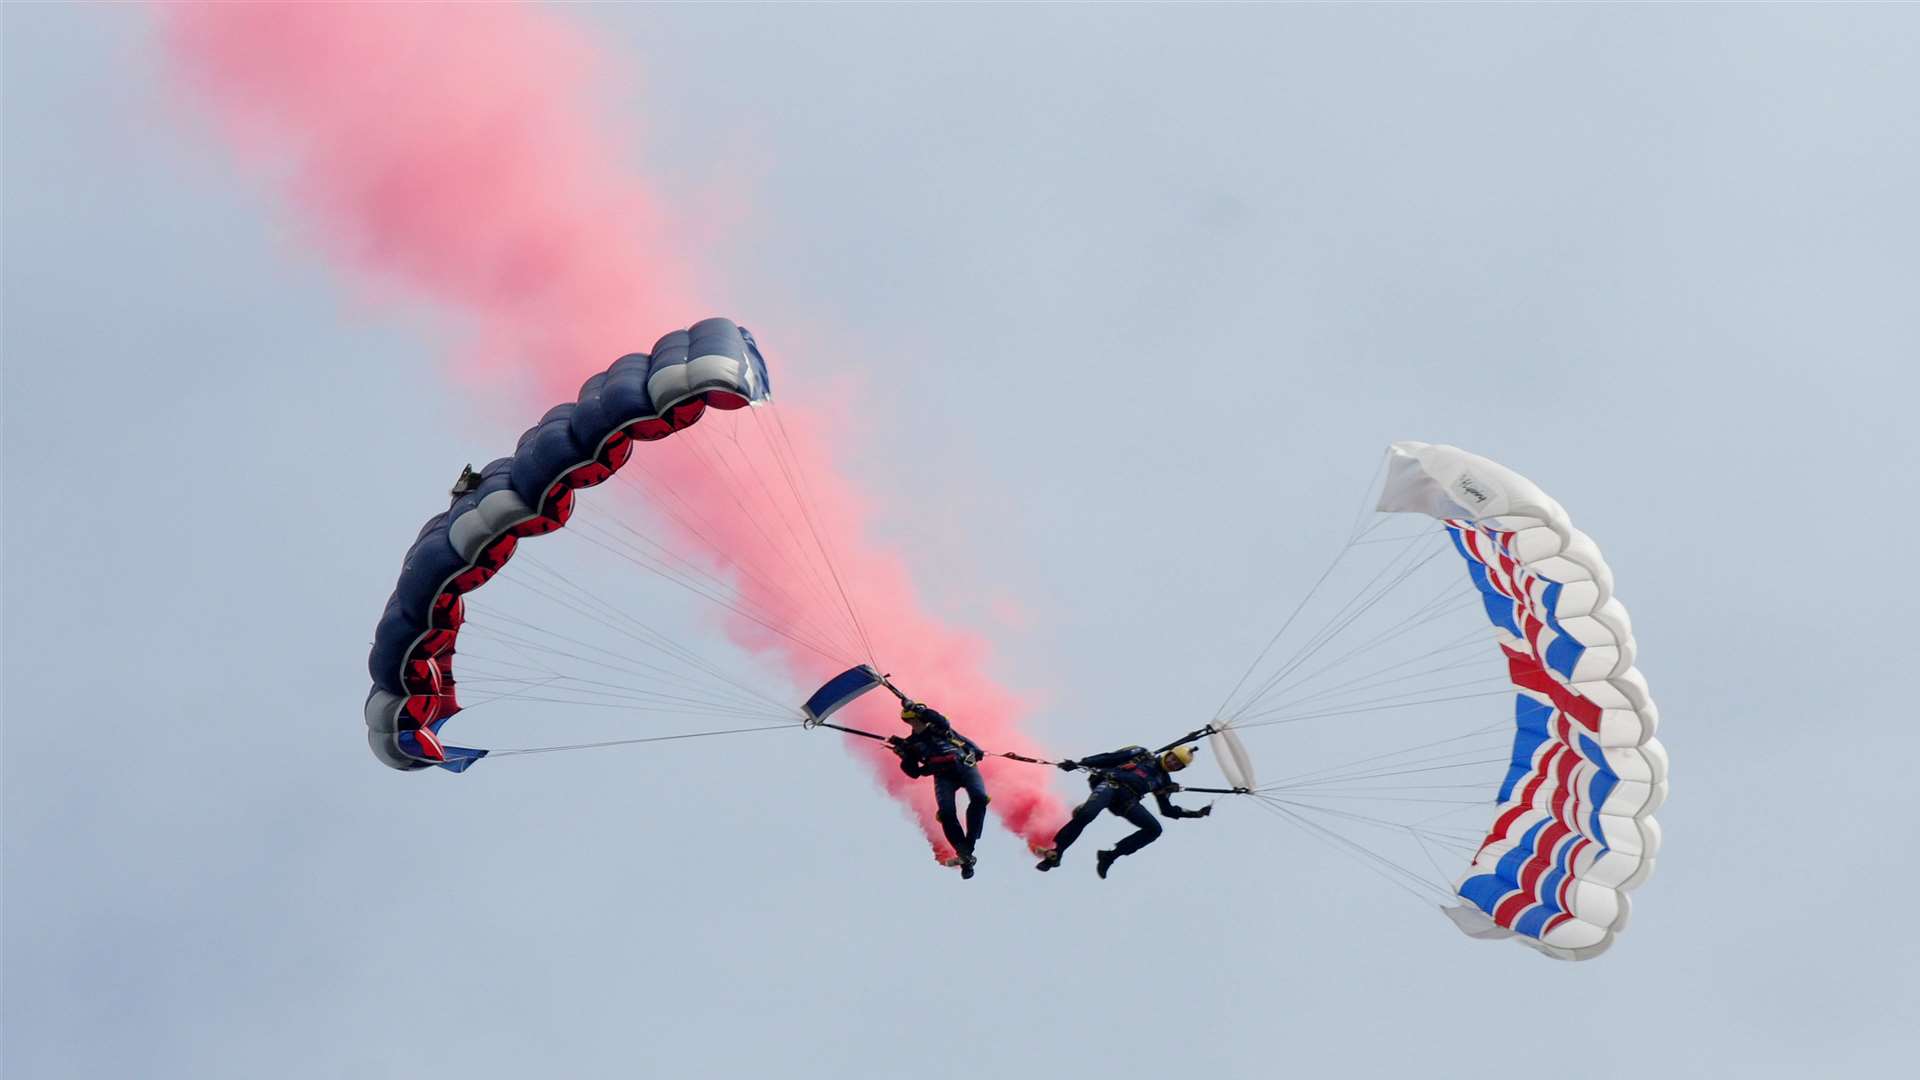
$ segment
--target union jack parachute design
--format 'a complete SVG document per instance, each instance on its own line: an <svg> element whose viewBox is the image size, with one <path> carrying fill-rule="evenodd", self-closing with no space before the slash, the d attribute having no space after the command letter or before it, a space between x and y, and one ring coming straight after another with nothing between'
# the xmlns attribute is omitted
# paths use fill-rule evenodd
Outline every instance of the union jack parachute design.
<svg viewBox="0 0 1920 1080"><path fill-rule="evenodd" d="M1653 814L1667 796L1668 755L1654 736L1659 714L1635 662L1635 645L1626 609L1614 595L1612 573L1593 540L1573 527L1565 510L1534 483L1498 463L1450 446L1401 441L1393 445L1378 510L1426 514L1442 521L1478 590L1516 692L1511 763L1498 792L1498 810L1470 866L1455 887L1461 902L1446 913L1465 933L1478 938L1514 938L1558 959L1585 960L1604 952L1629 919L1629 892L1652 874L1661 837Z"/></svg>

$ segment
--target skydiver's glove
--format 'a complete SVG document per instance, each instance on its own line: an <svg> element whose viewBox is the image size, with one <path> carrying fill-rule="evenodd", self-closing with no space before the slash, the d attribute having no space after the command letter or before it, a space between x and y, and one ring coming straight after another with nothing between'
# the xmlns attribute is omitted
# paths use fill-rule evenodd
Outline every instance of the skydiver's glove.
<svg viewBox="0 0 1920 1080"><path fill-rule="evenodd" d="M1056 763L1056 767L1063 771L1073 771L1081 767L1079 762L1071 759L1065 759Z"/></svg>
<svg viewBox="0 0 1920 1080"><path fill-rule="evenodd" d="M1194 816L1199 817L1206 817L1210 816L1214 807L1210 804L1198 810Z"/></svg>

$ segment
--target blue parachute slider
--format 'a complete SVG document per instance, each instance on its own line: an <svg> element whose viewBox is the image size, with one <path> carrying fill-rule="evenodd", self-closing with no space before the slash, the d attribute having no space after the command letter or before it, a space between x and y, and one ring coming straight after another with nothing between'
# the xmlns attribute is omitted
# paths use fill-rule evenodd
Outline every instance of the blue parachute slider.
<svg viewBox="0 0 1920 1080"><path fill-rule="evenodd" d="M817 690L801 707L806 716L806 726L811 727L823 724L829 716L866 693L881 686L893 689L883 676L870 666L863 664L847 670L835 676Z"/></svg>

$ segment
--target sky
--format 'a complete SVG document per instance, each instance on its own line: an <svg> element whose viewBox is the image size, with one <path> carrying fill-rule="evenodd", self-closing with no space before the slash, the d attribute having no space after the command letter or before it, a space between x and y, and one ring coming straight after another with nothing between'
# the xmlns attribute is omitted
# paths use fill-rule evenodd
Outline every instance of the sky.
<svg viewBox="0 0 1920 1080"><path fill-rule="evenodd" d="M171 86L153 17L139 6L8 5L0 12L0 500L3 1069L7 1076L1070 1075L1097 1066L1170 1075L1463 1075L1538 1061L1564 1075L1890 1075L1920 1050L1915 947L1888 905L1913 892L1909 621L1889 576L1914 528L1920 345L1920 11L1894 6L558 7L612 58L603 116L637 170L707 237L708 288L808 389L840 394L842 469L874 498L932 607L994 638L993 673L1042 705L1030 726L1062 754L1172 736L1206 716L1340 543L1383 445L1398 438L1451 442L1505 461L1550 490L1604 548L1633 621L1674 769L1660 865L1612 952L1575 966L1468 938L1321 845L1226 803L1098 881L1083 860L1038 876L1013 836L991 832L971 883L933 866L912 823L823 732L706 740L485 763L463 776L393 774L365 751L365 647L405 545L461 463L489 459L528 422L449 384L461 317L340 278L259 175L237 168ZM1284 772L1310 749L1277 728L1248 741L1265 771Z"/></svg>

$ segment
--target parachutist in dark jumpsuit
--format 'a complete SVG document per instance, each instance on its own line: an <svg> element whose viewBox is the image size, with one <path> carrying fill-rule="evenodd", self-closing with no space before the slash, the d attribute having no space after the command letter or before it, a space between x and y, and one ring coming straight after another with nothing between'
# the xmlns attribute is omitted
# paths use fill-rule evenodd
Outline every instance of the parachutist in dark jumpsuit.
<svg viewBox="0 0 1920 1080"><path fill-rule="evenodd" d="M922 703L911 702L902 706L901 717L912 729L910 736L888 738L888 744L900 758L900 769L909 777L929 776L933 778L938 820L948 841L953 846L963 879L973 877L975 864L974 846L981 832L989 797L976 764L984 754L980 747L955 731L943 715ZM965 829L961 828L956 811L955 792L963 789L969 794Z"/></svg>
<svg viewBox="0 0 1920 1080"><path fill-rule="evenodd" d="M1089 769L1090 797L1075 810L1068 823L1056 833L1053 847L1044 853L1036 868L1045 872L1059 865L1064 854L1090 822L1104 810L1125 818L1138 828L1110 849L1097 853L1096 873L1104 879L1115 859L1134 853L1159 838L1163 830L1160 823L1141 801L1152 794L1162 815L1171 818L1196 818L1210 816L1211 805L1195 811L1173 804L1168 796L1181 789L1170 774L1185 768L1194 759L1195 747L1177 746L1157 755L1141 746L1130 746L1117 751L1056 763L1061 770Z"/></svg>

